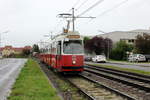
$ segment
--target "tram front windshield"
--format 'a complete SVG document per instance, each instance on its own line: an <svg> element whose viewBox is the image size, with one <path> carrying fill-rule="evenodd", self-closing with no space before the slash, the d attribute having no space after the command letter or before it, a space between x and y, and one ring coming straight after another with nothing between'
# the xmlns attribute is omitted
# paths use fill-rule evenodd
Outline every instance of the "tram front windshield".
<svg viewBox="0 0 150 100"><path fill-rule="evenodd" d="M63 46L63 50L64 54L83 54L84 49L83 51L83 45L81 40L70 40L68 41L64 41Z"/></svg>

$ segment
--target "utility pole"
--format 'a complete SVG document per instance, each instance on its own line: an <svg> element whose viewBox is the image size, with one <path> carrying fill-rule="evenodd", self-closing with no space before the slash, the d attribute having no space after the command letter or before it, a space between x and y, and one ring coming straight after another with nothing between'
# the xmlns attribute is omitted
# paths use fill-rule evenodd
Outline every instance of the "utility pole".
<svg viewBox="0 0 150 100"><path fill-rule="evenodd" d="M109 40L107 40L107 59L109 59L109 49L110 45L109 47L110 43L109 45ZM98 30L98 31L103 33L107 35L107 39L108 37L108 33L101 30Z"/></svg>
<svg viewBox="0 0 150 100"><path fill-rule="evenodd" d="M8 31L4 31L6 32L1 32L0 35L0 49L1 47L2 42L2 38L1 34L10 32ZM2 55L2 51L0 51L0 55Z"/></svg>
<svg viewBox="0 0 150 100"><path fill-rule="evenodd" d="M72 8L72 14L68 13L65 13L59 14L59 18L72 18L72 30L74 33L75 29L75 19L80 18L97 18L95 17L85 17L75 16L75 10L74 12L75 8Z"/></svg>
<svg viewBox="0 0 150 100"><path fill-rule="evenodd" d="M72 16L73 28L73 33L75 31L75 27L74 22L75 18L74 13L74 8L72 8Z"/></svg>
<svg viewBox="0 0 150 100"><path fill-rule="evenodd" d="M0 48L1 46L1 32L0 34Z"/></svg>
<svg viewBox="0 0 150 100"><path fill-rule="evenodd" d="M107 41L108 43L107 42L108 46L107 55L107 59L109 59L109 41ZM107 36L107 38L108 38L108 37Z"/></svg>
<svg viewBox="0 0 150 100"><path fill-rule="evenodd" d="M50 35L48 34L49 35L44 35L44 37L50 37L51 41L52 39L52 32L51 30Z"/></svg>
<svg viewBox="0 0 150 100"><path fill-rule="evenodd" d="M51 41L52 39L52 31L50 32L51 34L50 33L51 36Z"/></svg>
<svg viewBox="0 0 150 100"><path fill-rule="evenodd" d="M3 31L5 32L1 32L0 35L0 48L2 45L1 46L2 43L2 34L4 33L8 33L10 31Z"/></svg>

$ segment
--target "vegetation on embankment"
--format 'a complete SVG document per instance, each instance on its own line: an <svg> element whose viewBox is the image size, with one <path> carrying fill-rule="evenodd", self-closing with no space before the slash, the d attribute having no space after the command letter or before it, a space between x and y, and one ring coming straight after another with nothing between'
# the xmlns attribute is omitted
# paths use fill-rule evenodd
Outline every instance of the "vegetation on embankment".
<svg viewBox="0 0 150 100"><path fill-rule="evenodd" d="M56 89L51 86L49 81L45 75L41 70L37 62L32 59L29 59L25 65L22 69L19 76L16 81L12 89L12 91L9 97L8 96L8 100L60 100L60 98L57 94Z"/></svg>

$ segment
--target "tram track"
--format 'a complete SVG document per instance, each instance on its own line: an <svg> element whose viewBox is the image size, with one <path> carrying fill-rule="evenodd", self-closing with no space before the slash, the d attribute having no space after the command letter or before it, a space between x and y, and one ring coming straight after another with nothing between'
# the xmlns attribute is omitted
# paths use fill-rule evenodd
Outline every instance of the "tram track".
<svg viewBox="0 0 150 100"><path fill-rule="evenodd" d="M41 69L52 83L57 90L61 96L62 98L62 100L95 100L94 98L86 93L86 91L84 91L81 89L75 84L68 79L70 78L67 78L62 75L59 74L61 73L56 73L50 69L46 68L47 66L44 64L42 64L37 60L39 62ZM63 89L63 92L60 88L59 83L57 83L57 81L58 79L66 81L66 83L68 83L72 85L73 87L73 88L65 90L65 92ZM71 90L71 89L75 88L77 89L78 93L76 92ZM73 97L75 96L76 98ZM64 84L65 86L65 83Z"/></svg>
<svg viewBox="0 0 150 100"><path fill-rule="evenodd" d="M90 78L88 73L87 75L85 74L80 74L81 77L88 80L89 81L90 81L100 86L101 87L106 89L107 90L111 91L111 92L116 94L122 97L126 100L137 100L137 99L129 95L122 92L121 91L111 87L106 84L102 83L104 82L100 82L97 80L94 79L96 78Z"/></svg>
<svg viewBox="0 0 150 100"><path fill-rule="evenodd" d="M112 89L108 89L108 86L107 88L103 86L103 85L96 82L90 80L86 78L81 76L81 75L74 76L68 77L68 76L66 77L57 75L59 76L59 77L56 78L60 78L66 81L67 82L69 82L73 87L77 88L79 94L83 96L84 96L85 100L136 100L131 97L125 96L119 93L118 91L114 92L114 90L112 93ZM47 69L45 65L42 64L41 66L42 66L41 68L46 75L47 75L48 79L52 81L55 81L57 74L56 76L51 74L53 73ZM54 85L57 89L58 87L58 85L54 82ZM65 97L65 100L75 100L73 99L66 99ZM70 92L72 96L73 95L72 92ZM55 74L54 72L53 74ZM79 100L78 98L77 100Z"/></svg>
<svg viewBox="0 0 150 100"><path fill-rule="evenodd" d="M103 77L99 75L96 74L96 73L92 73L92 69L93 70L95 69L85 68L85 71L81 74L78 75L80 76L69 76L65 77L61 75L61 76L57 78L60 78L64 80L70 84L75 88L77 89L78 93L84 97L84 100L149 100L150 94L149 96L149 91L147 94L144 90L140 90L135 87L128 85L125 84L119 81L113 80L110 78ZM46 74L49 79L50 80L55 81L56 77L52 77L52 76L46 67L47 66L41 68L45 74L46 72ZM71 90L69 93L70 94L71 92L71 95L77 95L77 93L74 94ZM63 100L80 100L78 99L67 99L64 97L65 99ZM54 84L58 89L58 85L55 82ZM100 72L97 69L97 73ZM62 96L65 96L62 94L61 92ZM148 93L148 97L147 95ZM90 71L87 71L88 70Z"/></svg>
<svg viewBox="0 0 150 100"><path fill-rule="evenodd" d="M117 74L123 76L121 75L126 76L128 75L128 77L137 79L142 81L149 82L150 82L150 75L145 75L132 72L124 71L110 68L102 67L89 64L86 64L86 67L90 68L88 67L95 69L95 68L102 71L102 70L105 71L109 72L110 73Z"/></svg>
<svg viewBox="0 0 150 100"><path fill-rule="evenodd" d="M124 77L118 76L111 74L107 74L109 73L102 72L95 70L91 69L93 70L89 69L85 69L85 71L98 75L106 78L109 79L119 82L121 82L121 83L129 85L137 88L141 90L143 90L147 92L150 92L150 84L145 83L130 79Z"/></svg>
<svg viewBox="0 0 150 100"><path fill-rule="evenodd" d="M96 68L92 66L91 67L88 66L85 68L85 72L81 75L85 75L92 79L92 78L96 80L100 80L99 81L103 80L106 85L107 85L108 82L108 87L111 87L119 90L123 92L125 93L123 94L127 94L134 97L138 100L146 100L143 98L150 98L150 87L148 75L145 79L144 75L139 75L139 74L137 75L134 73L127 74L127 72L123 73L120 73L124 71L121 71L121 72L117 70L118 71L114 71L113 69L110 70L106 68L106 69L102 67L102 69L99 67ZM148 100L150 99L145 99ZM113 84L110 84L111 83Z"/></svg>
<svg viewBox="0 0 150 100"><path fill-rule="evenodd" d="M133 99L125 99L121 97L122 96L117 94L116 96L116 93L111 93L111 91L103 87L99 84L91 81L91 82L85 78L82 77L82 80L80 75L74 75L76 76L72 75L74 76L70 75L72 76L67 77L69 76L60 76L56 78L60 78L71 84L72 86L78 89L78 92L79 94L84 96L85 100L135 100ZM54 81L54 79L55 79L57 75L56 76L51 74L53 73L51 72L49 72L47 68L44 68L47 66L43 66L42 69L47 76L50 80ZM58 86L55 82L54 85L57 89L58 87ZM71 94L72 96L72 91ZM70 100L69 98L68 100ZM73 100L72 98L71 100Z"/></svg>
<svg viewBox="0 0 150 100"><path fill-rule="evenodd" d="M124 96L122 98L122 95L118 95L118 91L117 93L112 92L112 89L110 92L110 88L108 91L108 88L105 88L100 84L95 81L92 81L85 77L79 77L75 78L67 78L67 80L81 91L82 91L82 93L88 97L88 100L134 100L136 99L131 99L130 97L130 99Z"/></svg>
<svg viewBox="0 0 150 100"><path fill-rule="evenodd" d="M130 73L131 74L124 73L123 71L119 72L118 70L115 71L111 69L110 71L110 69L106 69L102 67L96 67L90 66L92 67L89 66L88 65L86 70L89 71L90 69L94 70L99 71L104 74L106 74L110 76L111 76L111 79L113 77L128 81L129 82L131 82L127 84L134 83L130 85L140 86L138 87L141 88L145 90L146 92L150 92L150 79L147 75L145 78L143 74L143 77L135 75L135 72L134 75Z"/></svg>

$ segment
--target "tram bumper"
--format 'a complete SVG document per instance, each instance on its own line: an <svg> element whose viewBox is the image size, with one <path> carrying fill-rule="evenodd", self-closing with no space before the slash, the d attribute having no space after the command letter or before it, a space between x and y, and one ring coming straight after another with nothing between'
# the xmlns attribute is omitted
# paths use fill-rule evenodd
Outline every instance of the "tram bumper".
<svg viewBox="0 0 150 100"><path fill-rule="evenodd" d="M62 71L80 71L80 72L84 70L84 66L62 66Z"/></svg>

